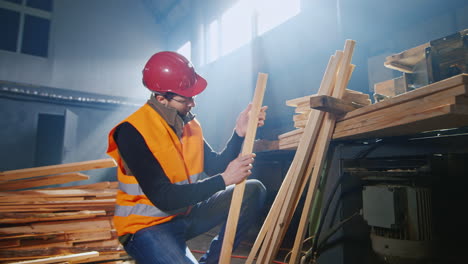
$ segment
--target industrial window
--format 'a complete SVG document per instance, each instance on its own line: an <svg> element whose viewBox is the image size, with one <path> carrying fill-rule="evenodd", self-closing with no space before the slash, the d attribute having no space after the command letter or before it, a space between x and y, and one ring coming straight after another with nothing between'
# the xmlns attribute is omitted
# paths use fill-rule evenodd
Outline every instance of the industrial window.
<svg viewBox="0 0 468 264"><path fill-rule="evenodd" d="M251 2L244 0L239 0L235 5L222 15L221 20L221 55L224 56L246 44L250 42L252 38L252 6Z"/></svg>
<svg viewBox="0 0 468 264"><path fill-rule="evenodd" d="M218 18L211 21L205 30L206 42L206 61L209 63L215 61L220 57L230 53L244 45L249 43L254 37L259 36L280 25L300 13L300 0L238 0L234 5L225 12ZM253 34L255 28L256 36Z"/></svg>
<svg viewBox="0 0 468 264"><path fill-rule="evenodd" d="M20 14L17 12L1 8L0 9L0 30L2 36L0 40L0 49L11 51L15 52L17 47L18 31L20 18Z"/></svg>
<svg viewBox="0 0 468 264"><path fill-rule="evenodd" d="M52 0L0 0L0 49L8 51L26 54L43 57L48 57L48 52L49 42L51 13L53 4Z"/></svg>
<svg viewBox="0 0 468 264"><path fill-rule="evenodd" d="M27 0L26 2L26 6L42 10L51 12L52 10L52 0Z"/></svg>
<svg viewBox="0 0 468 264"><path fill-rule="evenodd" d="M300 0L291 0L287 1L281 0L256 0L256 11L258 16L257 21L257 32L259 36L285 22L300 13Z"/></svg>
<svg viewBox="0 0 468 264"><path fill-rule="evenodd" d="M205 43L207 43L207 53L206 51L207 57L207 62L210 63L218 59L220 55L220 40L219 35L220 29L218 20L216 20L209 24L206 36L207 36L207 39Z"/></svg>

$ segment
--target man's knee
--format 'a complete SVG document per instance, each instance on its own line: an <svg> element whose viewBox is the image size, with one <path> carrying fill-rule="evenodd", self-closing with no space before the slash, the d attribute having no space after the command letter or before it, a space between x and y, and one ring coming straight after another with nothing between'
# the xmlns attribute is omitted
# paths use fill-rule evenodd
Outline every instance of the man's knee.
<svg viewBox="0 0 468 264"><path fill-rule="evenodd" d="M266 189L264 185L258 180L254 179L250 179L246 181L246 185L244 195L245 198L251 201L256 200L259 204L259 206L263 206L266 196Z"/></svg>

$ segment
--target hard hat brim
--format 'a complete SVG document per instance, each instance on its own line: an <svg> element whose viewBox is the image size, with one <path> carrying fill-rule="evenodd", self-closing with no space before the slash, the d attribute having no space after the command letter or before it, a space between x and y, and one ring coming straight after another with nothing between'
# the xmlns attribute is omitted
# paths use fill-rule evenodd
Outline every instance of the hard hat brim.
<svg viewBox="0 0 468 264"><path fill-rule="evenodd" d="M196 75L196 80L194 85L188 89L185 89L177 92L177 94L187 97L191 97L195 96L199 94L205 90L207 86L207 82L204 78L199 75L195 73Z"/></svg>

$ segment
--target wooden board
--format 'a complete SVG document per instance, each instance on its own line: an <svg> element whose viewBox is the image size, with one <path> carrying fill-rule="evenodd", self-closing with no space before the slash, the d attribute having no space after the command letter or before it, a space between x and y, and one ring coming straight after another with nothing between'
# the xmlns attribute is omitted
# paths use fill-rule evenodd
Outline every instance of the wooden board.
<svg viewBox="0 0 468 264"><path fill-rule="evenodd" d="M358 109L347 114L337 122L333 139L353 139L367 137L379 137L395 135L413 134L433 130L457 127L467 126L466 117L466 113L463 109L467 105L468 81L468 75L463 74L418 89L375 104L370 106Z"/></svg>
<svg viewBox="0 0 468 264"><path fill-rule="evenodd" d="M461 74L442 81L429 85L423 88L417 89L397 96L384 101L367 106L363 107L348 113L338 119L337 122L340 122L360 115L367 114L374 111L379 111L382 109L398 104L416 99L416 98L426 96L455 86L464 85L468 82L468 74Z"/></svg>
<svg viewBox="0 0 468 264"><path fill-rule="evenodd" d="M337 115L341 115L359 108L359 106L330 96L320 95L322 96L311 96L310 99L310 107L314 109L322 111L331 113Z"/></svg>
<svg viewBox="0 0 468 264"><path fill-rule="evenodd" d="M65 261L77 261L90 258L99 256L99 252L95 251L91 251L91 252L82 253L59 256L41 259L24 261L16 262L13 263L16 264L42 264L53 263L57 263Z"/></svg>
<svg viewBox="0 0 468 264"><path fill-rule="evenodd" d="M291 256L290 263L295 264L299 262L300 253L302 249L302 242L303 242L309 217L311 213L311 206L317 194L317 190L320 176L322 172L329 146L333 133L336 121L336 116L327 112L322 125L316 146L314 148L314 158L313 162L314 166L311 176L305 202L301 216ZM336 98L340 99L344 96L346 88L355 66L351 65L351 61L355 45L355 41L347 40L344 49L344 55L340 66L332 96Z"/></svg>
<svg viewBox="0 0 468 264"><path fill-rule="evenodd" d="M7 180L15 180L47 175L63 173L82 171L103 168L115 167L116 165L113 159L102 159L100 160L96 160L64 164L47 166L38 167L23 169L13 170L0 172L0 180L4 181Z"/></svg>
<svg viewBox="0 0 468 264"><path fill-rule="evenodd" d="M53 263L93 263L93 261L110 261L117 262L128 257L119 243L111 220L115 207L115 199L118 186L118 182L101 182L99 183L64 187L18 191L6 191L0 192L0 224L4 224L0 229L0 262L24 261L41 259L67 254L85 253L91 251L96 251L102 253L102 255L86 259L55 262ZM25 169L26 172L35 174L24 174L22 169L18 175L6 173L9 178L19 178L15 180L6 180L2 182L4 187L11 189L11 184L15 184L21 188L33 186L25 184L36 183L42 181L37 187L49 184L58 184L56 180L62 177L75 180L81 180L88 177L82 174L72 173L80 177L74 178L63 174L43 176L36 173L42 174L58 172L55 165L43 171L44 167ZM79 168L90 168L102 162L89 161ZM59 170L72 168L73 170L78 168L76 162L72 167L67 164L58 167Z"/></svg>
<svg viewBox="0 0 468 264"><path fill-rule="evenodd" d="M4 227L0 228L0 235L17 234L24 234L44 232L44 233L56 231L58 230L63 231L71 232L75 231L92 230L98 231L99 230L112 230L111 220L110 218L100 217L95 219L89 220L81 220L59 221L54 221L42 223L35 223L25 226Z"/></svg>
<svg viewBox="0 0 468 264"><path fill-rule="evenodd" d="M276 254L287 229L295 208L293 208L299 196L298 191L303 185L304 175L308 170L310 157L311 156L324 115L324 113L319 111L312 111L307 124L304 130L304 135L301 139L292 164L279 191L260 233L250 253L246 263L252 263L254 257L257 253L261 245L262 246L256 263L270 263ZM338 51L330 60L321 83L318 95L331 93L333 86L338 66L342 56L342 52Z"/></svg>
<svg viewBox="0 0 468 264"><path fill-rule="evenodd" d="M70 173L68 174L64 174L48 176L38 177L27 179L8 181L0 181L0 191L7 191L25 189L36 187L48 186L52 185L68 183L76 181L87 180L89 179L89 176L81 173Z"/></svg>
<svg viewBox="0 0 468 264"><path fill-rule="evenodd" d="M232 198L223 241L220 257L220 263L230 263L232 251L235 235L237 230L237 226L245 188L245 179L242 183L236 184ZM258 123L258 118L263 101L268 75L264 73L259 73L258 76L252 106L248 123L247 130L243 145L241 154L244 155L251 154L253 149Z"/></svg>

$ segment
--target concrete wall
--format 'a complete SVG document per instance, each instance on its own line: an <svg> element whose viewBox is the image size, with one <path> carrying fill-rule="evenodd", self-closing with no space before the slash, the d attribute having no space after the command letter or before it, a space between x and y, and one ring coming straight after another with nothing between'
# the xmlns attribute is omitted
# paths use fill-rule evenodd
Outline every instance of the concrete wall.
<svg viewBox="0 0 468 264"><path fill-rule="evenodd" d="M0 170L10 170L36 166L38 158L36 152L39 140L37 134L39 115L43 114L64 117L67 111L73 113L74 117L73 131L66 131L61 162L73 162L106 158L107 136L110 129L148 99L149 93L141 84L141 72L146 61L153 53L163 50L165 45L165 38L161 32L161 27L146 8L142 1L126 0L56 0L54 4L51 21L49 57L45 58L10 52L0 51L0 128ZM119 96L118 100L132 104L94 103L78 102L76 98L86 98L94 100L107 100L110 96ZM113 174L102 175L95 177L90 182L100 181ZM56 99L61 97L75 100ZM52 133L56 128L50 128Z"/></svg>
<svg viewBox="0 0 468 264"><path fill-rule="evenodd" d="M22 86L14 83L2 82L1 87L10 89L0 91L0 128L0 171L9 170L64 163L84 161L105 158L109 158L106 154L108 132L119 122L139 107L139 102L122 101L126 98L104 97L82 92L76 92L53 88L30 86ZM61 118L65 121L45 129L49 133L63 138L48 142L47 136L41 138L38 134L38 129L40 125L40 115L53 115ZM87 183L105 180L115 180L115 172L112 168L105 170L96 170L88 173L93 176ZM38 164L39 161L50 160L48 156L60 157L51 163ZM47 151L38 152L38 148L41 144L46 147ZM80 100L76 98L86 98L95 102ZM112 100L121 103L111 103Z"/></svg>

